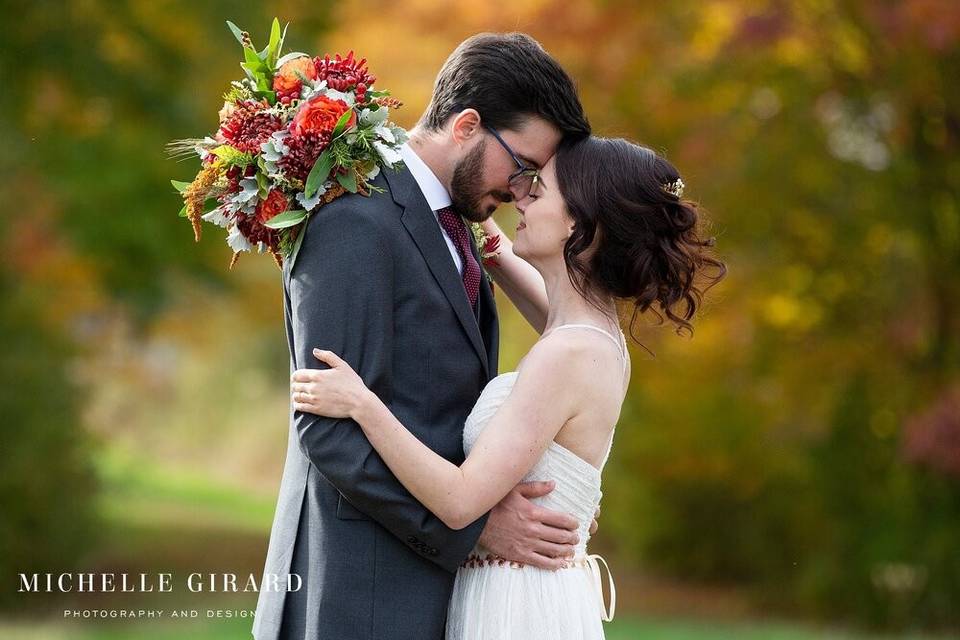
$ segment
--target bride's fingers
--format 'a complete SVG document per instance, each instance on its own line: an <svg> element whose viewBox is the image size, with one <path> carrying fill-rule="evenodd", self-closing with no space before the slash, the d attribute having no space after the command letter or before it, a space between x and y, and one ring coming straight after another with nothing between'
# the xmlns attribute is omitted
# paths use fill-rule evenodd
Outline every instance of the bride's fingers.
<svg viewBox="0 0 960 640"><path fill-rule="evenodd" d="M319 371L315 369L298 369L292 374L291 379L292 382L308 382L314 380Z"/></svg>
<svg viewBox="0 0 960 640"><path fill-rule="evenodd" d="M334 368L344 364L346 364L341 358L331 351L314 348L313 353L314 357Z"/></svg>
<svg viewBox="0 0 960 640"><path fill-rule="evenodd" d="M313 405L306 403L294 402L293 405L294 410L302 412L313 413Z"/></svg>
<svg viewBox="0 0 960 640"><path fill-rule="evenodd" d="M304 393L308 395L312 395L316 388L313 383L291 383L291 392L294 393L299 392Z"/></svg>

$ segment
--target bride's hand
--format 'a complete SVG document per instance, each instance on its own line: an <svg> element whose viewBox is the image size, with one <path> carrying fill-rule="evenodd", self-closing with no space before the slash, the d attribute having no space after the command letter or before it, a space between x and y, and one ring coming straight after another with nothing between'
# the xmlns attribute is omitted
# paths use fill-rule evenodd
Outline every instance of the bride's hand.
<svg viewBox="0 0 960 640"><path fill-rule="evenodd" d="M335 418L350 418L369 398L370 392L362 380L348 364L332 352L314 348L313 353L316 358L332 368L324 370L312 369L298 369L293 373L291 385L291 393L294 410Z"/></svg>

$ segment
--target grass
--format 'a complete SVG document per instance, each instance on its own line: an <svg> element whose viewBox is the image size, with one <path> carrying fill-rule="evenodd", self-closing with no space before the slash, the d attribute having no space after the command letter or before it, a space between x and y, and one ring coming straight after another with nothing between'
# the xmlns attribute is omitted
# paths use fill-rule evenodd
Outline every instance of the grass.
<svg viewBox="0 0 960 640"><path fill-rule="evenodd" d="M114 453L100 457L98 464L105 486L99 506L105 525L101 546L84 571L147 572L174 572L174 584L180 582L180 594L92 594L42 602L44 612L19 613L17 618L0 619L0 637L4 640L115 640L133 638L148 640L221 640L250 637L252 618L207 618L206 610L254 610L257 594L191 594L181 584L187 573L211 571L260 574L266 549L266 538L274 508L273 499L214 484L200 473L167 470L157 465ZM865 640L885 637L832 630L784 622L750 621L740 623L630 616L620 613L615 621L605 626L608 640ZM105 619L72 620L62 618L64 609L112 609L165 608L165 618L124 621ZM168 618L170 611L178 607L198 610L198 617L180 620ZM927 640L931 636L897 636Z"/></svg>
<svg viewBox="0 0 960 640"><path fill-rule="evenodd" d="M251 619L228 619L191 621L181 623L161 622L145 622L138 624L82 623L0 623L0 636L6 640L117 640L131 638L146 640L181 640L186 637L196 640L224 640L250 637ZM621 618L605 625L607 640L877 640L891 636L862 635L783 623L718 623L668 619ZM928 636L900 635L896 637L911 640L929 640Z"/></svg>
<svg viewBox="0 0 960 640"><path fill-rule="evenodd" d="M129 525L148 526L163 526L172 523L182 523L191 527L227 529L261 534L270 528L275 505L274 498L254 495L212 483L209 478L201 473L180 469L174 471L116 452L112 452L98 457L97 467L105 489L101 497L100 512L107 523L122 527Z"/></svg>

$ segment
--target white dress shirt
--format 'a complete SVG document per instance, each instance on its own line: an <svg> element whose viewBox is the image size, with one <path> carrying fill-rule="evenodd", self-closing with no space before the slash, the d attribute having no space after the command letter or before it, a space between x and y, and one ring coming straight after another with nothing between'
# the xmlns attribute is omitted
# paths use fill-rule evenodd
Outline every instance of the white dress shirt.
<svg viewBox="0 0 960 640"><path fill-rule="evenodd" d="M450 206L452 202L449 193L433 172L416 153L408 143L404 143L400 150L403 161L413 176L432 211L458 271L462 277L463 271L462 260L453 241L440 224L436 214L438 210Z"/></svg>

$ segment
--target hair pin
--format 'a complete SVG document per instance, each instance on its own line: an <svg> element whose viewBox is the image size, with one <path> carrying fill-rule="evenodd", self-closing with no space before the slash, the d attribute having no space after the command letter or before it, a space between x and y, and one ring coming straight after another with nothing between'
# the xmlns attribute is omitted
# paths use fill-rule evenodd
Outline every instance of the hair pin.
<svg viewBox="0 0 960 640"><path fill-rule="evenodd" d="M677 178L675 181L662 185L662 187L664 190L678 198L682 197L685 185L681 178Z"/></svg>

